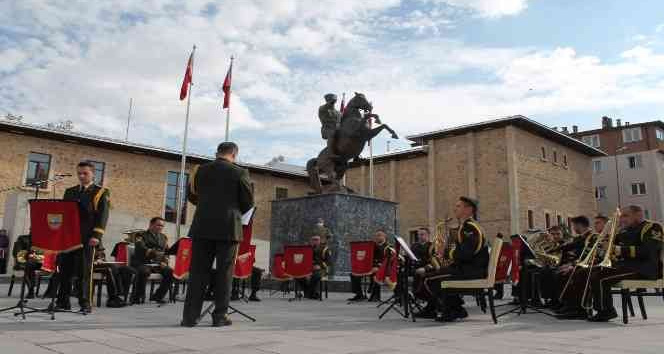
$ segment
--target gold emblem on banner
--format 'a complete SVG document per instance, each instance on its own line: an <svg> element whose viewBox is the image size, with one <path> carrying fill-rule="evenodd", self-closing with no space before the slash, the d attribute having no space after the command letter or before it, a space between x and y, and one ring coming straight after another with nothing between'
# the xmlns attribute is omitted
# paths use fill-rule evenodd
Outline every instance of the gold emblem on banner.
<svg viewBox="0 0 664 354"><path fill-rule="evenodd" d="M359 261L363 261L366 257L366 251L364 250L360 250L356 252L356 259Z"/></svg>
<svg viewBox="0 0 664 354"><path fill-rule="evenodd" d="M302 263L304 258L304 254L298 253L293 255L293 259L295 263L296 264L300 264Z"/></svg>
<svg viewBox="0 0 664 354"><path fill-rule="evenodd" d="M51 230L57 230L61 228L63 224L63 214L47 214L47 221L48 225Z"/></svg>

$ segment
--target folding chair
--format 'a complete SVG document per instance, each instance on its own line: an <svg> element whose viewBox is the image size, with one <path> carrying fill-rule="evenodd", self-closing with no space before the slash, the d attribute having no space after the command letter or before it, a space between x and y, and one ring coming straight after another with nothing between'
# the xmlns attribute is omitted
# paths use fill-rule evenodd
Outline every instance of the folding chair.
<svg viewBox="0 0 664 354"><path fill-rule="evenodd" d="M488 296L489 308L494 324L497 324L497 319L495 311L493 288L494 290L496 275L496 271L500 257L503 241L499 238L495 238L491 243L491 251L489 261L487 276L486 278L466 280L449 280L441 282L441 287L446 290L451 290L455 292L470 293L477 295L481 297Z"/></svg>
<svg viewBox="0 0 664 354"><path fill-rule="evenodd" d="M613 286L614 289L620 289L618 290L613 290L611 294L620 294L622 302L622 319L624 324L628 324L628 308L630 311L632 316L634 316L632 305L631 296L636 296L641 313L642 319L647 320L647 315L643 298L645 296L664 296L664 277L656 280L641 279L633 280L623 280ZM660 252L660 262L663 267L662 271L664 275L664 252ZM655 292L648 292L648 289L653 289Z"/></svg>

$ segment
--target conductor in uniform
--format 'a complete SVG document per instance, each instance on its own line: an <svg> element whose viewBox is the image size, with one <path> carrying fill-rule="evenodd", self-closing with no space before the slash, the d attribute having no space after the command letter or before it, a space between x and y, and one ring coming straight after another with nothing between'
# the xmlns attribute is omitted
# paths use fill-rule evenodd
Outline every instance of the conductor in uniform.
<svg viewBox="0 0 664 354"><path fill-rule="evenodd" d="M248 171L234 164L240 148L234 143L225 141L218 146L215 161L201 165L192 177L188 189L188 200L197 206L189 233L192 240L192 257L190 269L190 285L187 290L181 326L194 327L202 310L206 286L211 272L213 263L216 258L215 310L212 312L213 326L226 326L232 323L227 313L231 292L233 266L239 243L243 238L241 216L252 208L254 201Z"/></svg>

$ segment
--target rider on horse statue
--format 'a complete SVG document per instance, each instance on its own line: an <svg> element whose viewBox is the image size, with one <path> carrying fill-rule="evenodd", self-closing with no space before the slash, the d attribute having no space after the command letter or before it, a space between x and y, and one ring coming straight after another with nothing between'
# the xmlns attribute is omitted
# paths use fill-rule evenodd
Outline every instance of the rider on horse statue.
<svg viewBox="0 0 664 354"><path fill-rule="evenodd" d="M319 107L318 114L321 124L321 132L322 138L326 140L328 150L333 156L335 153L335 141L336 133L339 128L341 117L340 111L336 110L335 106L337 99L337 95L328 92L324 97L326 103Z"/></svg>

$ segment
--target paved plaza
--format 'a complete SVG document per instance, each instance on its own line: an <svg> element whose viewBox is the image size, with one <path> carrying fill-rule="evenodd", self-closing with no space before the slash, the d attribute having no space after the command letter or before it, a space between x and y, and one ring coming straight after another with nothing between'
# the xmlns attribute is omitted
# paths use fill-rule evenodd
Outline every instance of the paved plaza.
<svg viewBox="0 0 664 354"><path fill-rule="evenodd" d="M232 303L257 318L259 322L253 323L233 314L234 326L224 328L211 328L209 317L199 327L191 329L178 327L183 303L159 307L153 305L134 306L122 309L95 308L93 314L86 316L59 314L54 322L45 315L31 315L24 321L16 318L10 313L0 313L0 353L45 353L108 354L139 353L283 353L287 354L310 353L581 353L660 353L664 347L661 336L664 331L664 302L659 298L648 299L649 320L645 321L636 316L629 325L623 325L618 321L606 324L592 324L581 321L559 321L537 314L503 317L497 326L475 306L469 306L470 317L462 322L441 325L424 319L415 323L403 320L395 313L388 314L384 319L378 321L375 305L367 303L347 305L345 301L349 294L331 293L329 299L323 302L308 300L290 303L278 293L270 297L268 291L262 291L262 303ZM12 306L17 299L3 296L0 300L0 306ZM0 285L0 294L6 295L7 285ZM46 300L37 300L30 303L45 305Z"/></svg>

